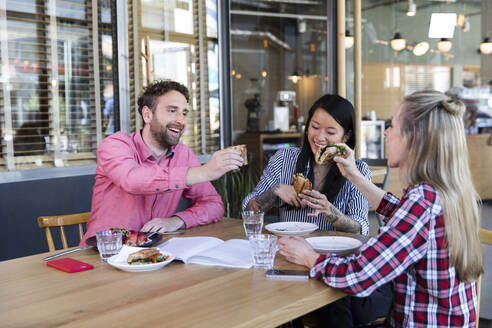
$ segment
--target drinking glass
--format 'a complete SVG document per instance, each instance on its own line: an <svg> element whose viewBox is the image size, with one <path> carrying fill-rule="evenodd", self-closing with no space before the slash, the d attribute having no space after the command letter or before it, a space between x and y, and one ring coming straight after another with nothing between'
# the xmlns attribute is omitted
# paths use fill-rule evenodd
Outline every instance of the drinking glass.
<svg viewBox="0 0 492 328"><path fill-rule="evenodd" d="M277 250L277 236L268 234L254 234L249 237L249 242L251 247L253 262L254 267L260 269L273 269L274 260Z"/></svg>
<svg viewBox="0 0 492 328"><path fill-rule="evenodd" d="M244 225L245 233L247 238L252 235L261 233L264 217L264 212L250 211L244 211L243 213L242 211L243 227Z"/></svg>
<svg viewBox="0 0 492 328"><path fill-rule="evenodd" d="M112 256L118 254L122 247L122 235L121 231L105 230L103 231L96 232L97 247L102 261L107 263L107 259Z"/></svg>

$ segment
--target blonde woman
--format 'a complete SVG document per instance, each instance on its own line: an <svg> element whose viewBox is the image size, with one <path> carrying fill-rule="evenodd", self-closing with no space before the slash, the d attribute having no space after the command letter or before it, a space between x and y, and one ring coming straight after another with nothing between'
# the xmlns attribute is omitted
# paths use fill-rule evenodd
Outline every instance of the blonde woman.
<svg viewBox="0 0 492 328"><path fill-rule="evenodd" d="M335 158L341 173L354 184L385 219L385 223L375 238L371 238L355 255L345 258L330 254L319 255L300 237L280 239L280 253L293 262L311 267L311 276L322 279L326 284L358 296L368 296L379 286L391 280L394 294L392 309L389 316L389 324L394 327L475 327L477 297L476 280L483 271L481 246L479 240L479 200L471 179L462 117L465 108L462 102L435 91L421 91L406 97L393 117L391 126L384 132L387 139L388 162L391 167L399 167L407 187L401 200L390 193L386 193L362 177L354 164L353 150L344 158ZM316 209L318 200L314 194L306 191L302 197L304 203Z"/></svg>

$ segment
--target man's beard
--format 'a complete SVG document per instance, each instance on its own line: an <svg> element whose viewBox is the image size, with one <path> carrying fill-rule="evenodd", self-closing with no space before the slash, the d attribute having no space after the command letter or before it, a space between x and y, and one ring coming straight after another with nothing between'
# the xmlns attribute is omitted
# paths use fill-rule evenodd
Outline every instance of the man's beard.
<svg viewBox="0 0 492 328"><path fill-rule="evenodd" d="M158 143L162 149L167 149L178 144L181 136L184 130L184 126L177 124L170 124L163 126L156 122L152 122L150 131L153 137ZM172 135L168 132L168 128L174 128L182 130L178 136Z"/></svg>

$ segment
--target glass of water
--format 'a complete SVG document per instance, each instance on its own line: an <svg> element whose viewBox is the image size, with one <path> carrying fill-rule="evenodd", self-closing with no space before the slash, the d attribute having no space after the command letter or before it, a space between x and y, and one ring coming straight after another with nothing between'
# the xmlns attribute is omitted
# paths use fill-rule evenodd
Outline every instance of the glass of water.
<svg viewBox="0 0 492 328"><path fill-rule="evenodd" d="M277 236L268 234L254 234L249 237L249 241L251 249L254 267L260 269L273 269L274 261L277 250Z"/></svg>
<svg viewBox="0 0 492 328"><path fill-rule="evenodd" d="M112 256L118 254L122 247L122 235L121 231L106 230L102 231L96 232L97 246L102 262L107 262L107 259Z"/></svg>
<svg viewBox="0 0 492 328"><path fill-rule="evenodd" d="M261 233L262 228L263 226L264 216L264 212L254 211L244 211L243 213L242 211L243 227L244 225L245 233L247 238L252 235Z"/></svg>

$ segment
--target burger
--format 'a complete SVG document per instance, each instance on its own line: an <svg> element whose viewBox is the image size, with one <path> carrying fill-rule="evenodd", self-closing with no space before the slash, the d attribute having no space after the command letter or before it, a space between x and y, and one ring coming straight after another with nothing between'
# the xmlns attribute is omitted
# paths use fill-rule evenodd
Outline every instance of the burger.
<svg viewBox="0 0 492 328"><path fill-rule="evenodd" d="M240 144L242 145L237 145L225 148L228 149L234 149L238 150L241 154L241 156L243 159L243 165L247 165L248 164L247 153L247 148L245 144Z"/></svg>
<svg viewBox="0 0 492 328"><path fill-rule="evenodd" d="M306 189L311 191L312 189L312 182L301 173L297 173L293 175L293 185L296 192L298 194L302 192L302 190Z"/></svg>
<svg viewBox="0 0 492 328"><path fill-rule="evenodd" d="M127 263L131 265L148 264L157 263L162 262L168 259L170 257L168 255L164 256L157 248L153 247L148 249L143 249L137 252L128 255Z"/></svg>
<svg viewBox="0 0 492 328"><path fill-rule="evenodd" d="M320 147L316 153L314 157L316 164L320 165L324 165L327 166L332 164L333 162L334 157L338 156L342 156L346 154L346 148L343 146L341 146L333 144L327 144L327 145Z"/></svg>

